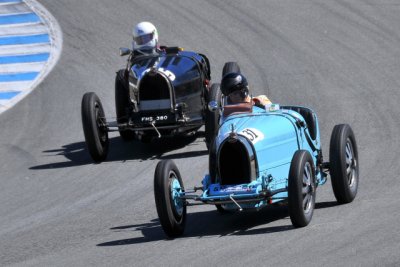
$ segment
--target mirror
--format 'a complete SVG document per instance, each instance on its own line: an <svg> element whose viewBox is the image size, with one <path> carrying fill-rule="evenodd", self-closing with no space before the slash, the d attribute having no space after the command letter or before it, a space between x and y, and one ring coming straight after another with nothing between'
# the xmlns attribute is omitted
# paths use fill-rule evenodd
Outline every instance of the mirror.
<svg viewBox="0 0 400 267"><path fill-rule="evenodd" d="M218 105L217 101L211 101L208 103L208 107L209 111L213 112L217 110L218 109Z"/></svg>
<svg viewBox="0 0 400 267"><path fill-rule="evenodd" d="M120 56L122 56L129 55L131 52L132 51L128 48L120 48L119 50Z"/></svg>

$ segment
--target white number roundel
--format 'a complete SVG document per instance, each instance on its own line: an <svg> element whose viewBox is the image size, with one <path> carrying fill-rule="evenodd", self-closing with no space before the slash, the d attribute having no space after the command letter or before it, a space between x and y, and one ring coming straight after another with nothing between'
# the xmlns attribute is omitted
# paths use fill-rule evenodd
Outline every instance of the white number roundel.
<svg viewBox="0 0 400 267"><path fill-rule="evenodd" d="M243 129L241 132L237 133L244 136L248 139L254 144L258 142L259 141L264 139L264 134L258 130L254 128L245 128L247 129Z"/></svg>
<svg viewBox="0 0 400 267"><path fill-rule="evenodd" d="M164 68L158 68L158 72L159 71L163 73L168 77L170 81L174 81L176 78L175 74L169 70L165 70ZM151 68L149 68L144 71L143 71L142 75L143 75L151 70Z"/></svg>
<svg viewBox="0 0 400 267"><path fill-rule="evenodd" d="M157 70L165 74L170 80L170 81L174 81L176 77L175 77L174 73L173 73L169 70L165 70L164 68L160 68Z"/></svg>

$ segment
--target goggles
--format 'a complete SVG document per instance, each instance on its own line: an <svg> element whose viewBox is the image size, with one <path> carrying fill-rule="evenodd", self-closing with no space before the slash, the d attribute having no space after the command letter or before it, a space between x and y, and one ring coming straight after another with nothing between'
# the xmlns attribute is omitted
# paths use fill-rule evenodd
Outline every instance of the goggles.
<svg viewBox="0 0 400 267"><path fill-rule="evenodd" d="M139 36L135 37L134 38L135 43L138 45L142 45L147 43L151 41L152 39L153 41L154 36L154 32L152 32L152 33Z"/></svg>

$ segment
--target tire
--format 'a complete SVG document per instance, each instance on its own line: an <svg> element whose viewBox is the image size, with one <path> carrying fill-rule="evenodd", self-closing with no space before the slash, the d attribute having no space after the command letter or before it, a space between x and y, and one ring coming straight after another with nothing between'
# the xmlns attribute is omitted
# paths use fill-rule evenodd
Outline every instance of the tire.
<svg viewBox="0 0 400 267"><path fill-rule="evenodd" d="M107 123L105 117L103 108L100 100L96 94L92 92L89 92L84 95L82 100L81 109L82 122L83 126L84 134L87 146L90 154L92 158L95 162L100 162L106 159L108 152L109 143L108 134Z"/></svg>
<svg viewBox="0 0 400 267"><path fill-rule="evenodd" d="M130 101L129 88L125 78L125 70L123 69L117 72L115 82L115 95L116 115L118 124L123 123L127 123L129 120L129 112L128 112L130 105ZM134 131L124 130L119 127L119 131L120 135L124 141L129 141L134 140L135 136Z"/></svg>
<svg viewBox="0 0 400 267"><path fill-rule="evenodd" d="M219 110L213 111L208 110L208 108L206 109L205 128L205 136L207 148L210 149L210 147L217 133L217 132L219 125L219 121L220 115ZM220 84L216 83L213 83L210 89L208 102L209 101L216 101L220 107L221 104L221 100L222 94L220 88Z"/></svg>
<svg viewBox="0 0 400 267"><path fill-rule="evenodd" d="M158 163L155 171L154 180L154 186L155 202L161 225L167 236L172 238L177 237L183 234L185 228L186 218L186 207L185 200L175 198L177 193L184 191L182 180L178 169L172 160L163 160Z"/></svg>
<svg viewBox="0 0 400 267"><path fill-rule="evenodd" d="M214 144L213 142L209 151L209 173L211 180L212 183L216 183L217 171L217 154L215 142Z"/></svg>
<svg viewBox="0 0 400 267"><path fill-rule="evenodd" d="M315 170L312 158L309 152L305 150L298 150L293 156L289 172L288 191L288 203L290 219L294 227L304 227L308 225L312 218L315 205L316 189Z"/></svg>
<svg viewBox="0 0 400 267"><path fill-rule="evenodd" d="M209 174L211 179L211 183L216 183L217 171L217 152L215 147L215 143L213 143L209 151ZM217 211L221 214L224 214L228 212L223 208L221 204L216 204Z"/></svg>
<svg viewBox="0 0 400 267"><path fill-rule="evenodd" d="M154 137L148 134L143 134L145 135L142 135L140 140L141 142L146 144L150 144L154 138Z"/></svg>
<svg viewBox="0 0 400 267"><path fill-rule="evenodd" d="M342 204L349 203L353 201L357 193L359 181L359 167L357 146L354 134L350 126L345 124L335 126L332 132L330 144L330 173L333 191L337 202Z"/></svg>
<svg viewBox="0 0 400 267"><path fill-rule="evenodd" d="M226 62L223 68L222 75L223 78L226 74L234 72L237 73L241 73L240 67L239 66L237 62Z"/></svg>
<svg viewBox="0 0 400 267"><path fill-rule="evenodd" d="M217 152L215 147L215 143L213 143L212 142L211 147L209 150L209 174L211 179L211 183L216 183L217 171ZM222 214L226 214L226 210L220 204L216 204L217 211Z"/></svg>
<svg viewBox="0 0 400 267"><path fill-rule="evenodd" d="M217 210L220 214L226 214L227 212L228 211L224 209L221 204L217 204L215 205Z"/></svg>

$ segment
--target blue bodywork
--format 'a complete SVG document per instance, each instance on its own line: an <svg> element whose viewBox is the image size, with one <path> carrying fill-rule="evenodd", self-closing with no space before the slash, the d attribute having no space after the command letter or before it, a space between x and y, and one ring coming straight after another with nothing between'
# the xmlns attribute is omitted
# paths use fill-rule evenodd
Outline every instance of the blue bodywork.
<svg viewBox="0 0 400 267"><path fill-rule="evenodd" d="M293 156L297 150L307 150L312 156L314 163L317 186L326 183L326 176L319 167L322 161L319 130L317 117L312 110L300 107L279 108L279 105L273 105L274 108L261 108L254 106L251 113L244 113L234 114L221 118L219 131L215 140L217 173L215 179L207 174L202 181L203 193L196 199L205 203L222 205L224 209L253 208L260 208L266 205L286 200L288 196L287 190L289 172ZM228 177L222 178L223 168L234 168L225 162L223 157L231 157L223 152L221 147L228 142L242 142L246 148L252 171L250 176L245 183L237 183L231 184ZM314 138L311 137L307 123L303 116L294 110L305 110L314 116Z"/></svg>

